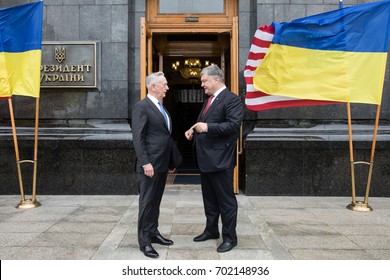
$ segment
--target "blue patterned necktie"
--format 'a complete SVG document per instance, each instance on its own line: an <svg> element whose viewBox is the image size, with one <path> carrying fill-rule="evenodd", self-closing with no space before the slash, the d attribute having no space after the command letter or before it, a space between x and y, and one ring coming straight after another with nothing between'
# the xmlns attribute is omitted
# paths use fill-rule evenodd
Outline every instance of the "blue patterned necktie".
<svg viewBox="0 0 390 280"><path fill-rule="evenodd" d="M158 104L160 108L160 110L164 118L167 125L168 128L169 126L168 118L164 109L161 103L159 101Z"/></svg>

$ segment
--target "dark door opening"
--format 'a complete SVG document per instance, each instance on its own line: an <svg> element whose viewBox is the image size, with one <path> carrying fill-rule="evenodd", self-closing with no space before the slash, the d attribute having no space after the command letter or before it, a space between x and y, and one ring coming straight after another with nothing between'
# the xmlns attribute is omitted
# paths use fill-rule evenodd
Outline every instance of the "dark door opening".
<svg viewBox="0 0 390 280"><path fill-rule="evenodd" d="M172 136L177 143L184 160L182 165L173 177L173 184L200 184L199 170L194 157L193 148L193 142L186 139L183 133L187 130L195 123L203 105L204 101L207 97L202 89L199 74L204 67L213 63L225 70L226 83L229 87L230 52L229 48L230 44L230 39L229 34L164 34L154 35L153 46L155 56L152 64L159 67L153 71L160 69L165 73L170 89L167 95L164 99L164 105L171 115L173 128Z"/></svg>
<svg viewBox="0 0 390 280"><path fill-rule="evenodd" d="M173 138L176 142L183 157L183 164L178 169L173 180L173 184L200 184L200 179L199 172L194 155L193 146L193 141L188 141L183 134L195 123L203 105L205 98L204 90L200 87L200 80L197 78L193 78L185 79L180 72L181 71L172 70L171 66L178 61L183 62L179 57L164 57L164 73L166 74L170 89L167 95L164 99L164 104L170 113L172 118L173 130L172 134Z"/></svg>

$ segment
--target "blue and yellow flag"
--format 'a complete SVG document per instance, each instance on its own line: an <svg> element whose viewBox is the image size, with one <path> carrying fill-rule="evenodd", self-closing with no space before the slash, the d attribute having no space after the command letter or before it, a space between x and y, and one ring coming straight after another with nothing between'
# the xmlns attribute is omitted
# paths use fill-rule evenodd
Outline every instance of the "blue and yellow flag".
<svg viewBox="0 0 390 280"><path fill-rule="evenodd" d="M41 60L42 36L43 1L33 3L9 8L0 9L0 97L9 97L13 95L21 95L34 97L38 98L40 93L40 70Z"/></svg>
<svg viewBox="0 0 390 280"><path fill-rule="evenodd" d="M389 40L390 1L382 1L354 6L278 24L273 22L275 33L268 52L254 74L254 87L258 90L270 95L275 95L303 99L358 103L377 104L381 103Z"/></svg>

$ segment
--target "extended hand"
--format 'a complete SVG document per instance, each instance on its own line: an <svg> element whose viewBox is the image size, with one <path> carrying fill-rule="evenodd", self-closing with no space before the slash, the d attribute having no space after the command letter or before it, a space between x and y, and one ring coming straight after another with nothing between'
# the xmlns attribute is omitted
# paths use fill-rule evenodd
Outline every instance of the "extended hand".
<svg viewBox="0 0 390 280"><path fill-rule="evenodd" d="M192 129L198 133L207 133L208 129L208 127L207 123L199 122L195 124L190 128Z"/></svg>
<svg viewBox="0 0 390 280"><path fill-rule="evenodd" d="M195 131L191 128L184 133L186 138L189 140L192 140L194 132Z"/></svg>

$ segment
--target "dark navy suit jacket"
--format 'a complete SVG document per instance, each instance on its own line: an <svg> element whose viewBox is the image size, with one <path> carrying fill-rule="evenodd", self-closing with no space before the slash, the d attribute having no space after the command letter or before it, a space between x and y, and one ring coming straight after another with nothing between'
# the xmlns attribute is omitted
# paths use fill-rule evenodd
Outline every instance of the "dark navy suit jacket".
<svg viewBox="0 0 390 280"><path fill-rule="evenodd" d="M207 123L208 127L208 133L195 133L194 143L196 152L197 160L201 172L214 172L234 167L236 162L236 142L239 135L240 127L243 117L243 110L240 98L226 88L215 99L201 121ZM205 103L198 117L199 122L205 106Z"/></svg>
<svg viewBox="0 0 390 280"><path fill-rule="evenodd" d="M168 127L162 114L153 102L147 97L139 101L134 105L132 115L132 125L133 143L137 158L136 168L136 172L143 173L143 165L150 163L152 164L155 172L167 172L171 155L172 145L171 131ZM170 120L170 125L172 122L168 112L166 111Z"/></svg>

